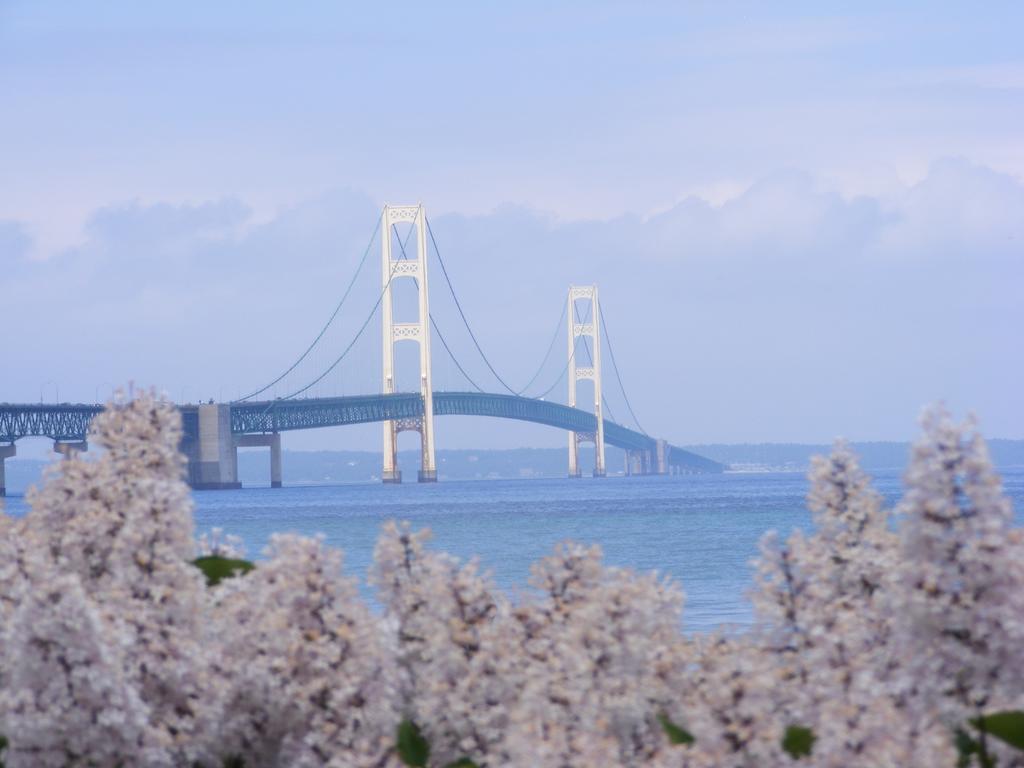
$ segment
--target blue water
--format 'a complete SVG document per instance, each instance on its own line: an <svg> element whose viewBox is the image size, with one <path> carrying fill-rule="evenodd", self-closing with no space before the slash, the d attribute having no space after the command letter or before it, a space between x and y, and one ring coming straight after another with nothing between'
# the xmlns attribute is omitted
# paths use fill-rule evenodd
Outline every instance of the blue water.
<svg viewBox="0 0 1024 768"><path fill-rule="evenodd" d="M477 554L500 586L513 593L525 586L531 563L548 553L557 542L569 539L602 545L607 563L645 571L656 570L680 582L685 592L684 629L695 631L749 623L752 614L745 596L751 585L750 559L756 555L758 539L770 528L785 533L810 526L810 516L804 507L807 479L800 473L700 476L443 482L435 484L313 486L195 493L197 532L219 527L244 539L250 556L258 556L272 532L324 533L327 542L346 551L346 572L365 578L381 523L390 519L407 520L434 533L433 546L464 559ZM1004 482L1021 524L1024 507L1024 468L1003 471ZM900 471L874 473L876 488L893 504L901 494ZM7 498L6 512L17 515L26 511L22 497Z"/></svg>

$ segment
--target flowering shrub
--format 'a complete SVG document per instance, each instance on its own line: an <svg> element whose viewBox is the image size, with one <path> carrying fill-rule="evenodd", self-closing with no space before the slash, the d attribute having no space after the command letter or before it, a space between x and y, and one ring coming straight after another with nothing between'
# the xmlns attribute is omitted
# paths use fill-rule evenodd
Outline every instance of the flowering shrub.
<svg viewBox="0 0 1024 768"><path fill-rule="evenodd" d="M190 495L182 479L178 412L155 396L115 402L94 422L92 439L106 450L95 460L74 457L54 467L23 520L0 517L0 735L0 761L9 768L151 766L272 768L276 766L539 766L767 767L1024 766L1024 542L973 424L957 425L941 408L928 412L906 476L906 495L894 511L887 510L845 444L812 464L809 499L814 532L764 536L752 598L758 619L742 636L687 637L680 632L684 594L672 582L603 565L599 548L566 543L532 568L532 594L513 605L478 567L428 549L428 534L394 522L383 527L370 576L383 610L377 615L359 597L355 580L343 574L342 555L315 538L274 536L263 560L253 565L230 536L193 536Z"/></svg>

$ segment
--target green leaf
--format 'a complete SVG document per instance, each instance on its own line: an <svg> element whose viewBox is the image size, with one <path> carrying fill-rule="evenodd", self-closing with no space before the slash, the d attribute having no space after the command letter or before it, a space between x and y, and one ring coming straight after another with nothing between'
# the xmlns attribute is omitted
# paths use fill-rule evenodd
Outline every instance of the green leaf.
<svg viewBox="0 0 1024 768"><path fill-rule="evenodd" d="M976 729L995 737L1019 750L1024 750L1024 711L1005 711L984 716L970 721Z"/></svg>
<svg viewBox="0 0 1024 768"><path fill-rule="evenodd" d="M694 742L694 738L690 733L680 726L671 721L663 712L657 716L663 730L667 736L671 744L690 744Z"/></svg>
<svg viewBox="0 0 1024 768"><path fill-rule="evenodd" d="M806 727L797 725L792 725L787 728L782 740L782 747L792 758L797 759L811 755L814 742L816 737L810 729Z"/></svg>
<svg viewBox="0 0 1024 768"><path fill-rule="evenodd" d="M979 749L979 744L964 729L957 729L954 733L954 743L958 753L957 768L969 768L972 756L978 753Z"/></svg>
<svg viewBox="0 0 1024 768"><path fill-rule="evenodd" d="M479 768L478 765L467 757L463 757L455 761L447 764L444 768Z"/></svg>
<svg viewBox="0 0 1024 768"><path fill-rule="evenodd" d="M247 573L255 568L253 563L245 560L226 558L215 555L198 557L193 564L203 572L206 577L208 586L215 586L224 579Z"/></svg>
<svg viewBox="0 0 1024 768"><path fill-rule="evenodd" d="M408 719L403 719L397 729L396 745L399 756L406 765L416 768L426 768L430 752L430 746L417 725Z"/></svg>

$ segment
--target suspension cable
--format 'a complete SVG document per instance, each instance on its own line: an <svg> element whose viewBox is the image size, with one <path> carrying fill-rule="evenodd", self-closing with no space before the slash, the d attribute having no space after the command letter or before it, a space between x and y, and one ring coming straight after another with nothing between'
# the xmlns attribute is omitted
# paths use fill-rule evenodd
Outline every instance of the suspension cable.
<svg viewBox="0 0 1024 768"><path fill-rule="evenodd" d="M470 385L480 392L484 391L465 370L449 346L432 313L428 313L431 324L434 329L437 333L440 341L451 359ZM411 227L404 243L399 237L399 244L401 256L401 260L410 261L406 248L413 230ZM418 289L418 279L413 277L414 286ZM397 236L397 228L395 232Z"/></svg>
<svg viewBox="0 0 1024 768"><path fill-rule="evenodd" d="M348 354L365 331L381 304L386 293L390 286L396 272L398 262L396 261L391 270L388 278L372 309L350 343L322 374L305 386L285 396L280 399L290 399L310 389L327 376Z"/></svg>
<svg viewBox="0 0 1024 768"><path fill-rule="evenodd" d="M545 355L536 371L529 381L517 394L522 395L531 387L542 372L553 350L561 329L562 322L566 315L568 304L568 295L563 303L559 319L556 324L554 333L549 344Z"/></svg>
<svg viewBox="0 0 1024 768"><path fill-rule="evenodd" d="M547 388L544 392L533 399L543 399L555 389L565 376L569 368L575 357L577 344L573 343L573 348L569 356L565 365L562 369L558 377L551 386ZM588 310L583 322L589 319L592 312L592 304ZM577 320L580 318L577 311L576 316Z"/></svg>
<svg viewBox="0 0 1024 768"><path fill-rule="evenodd" d="M430 314L430 321L448 355L455 364L457 368L468 382L473 387L479 392L485 392L469 375L465 370L456 357L449 346L443 334L437 324L432 314Z"/></svg>
<svg viewBox="0 0 1024 768"><path fill-rule="evenodd" d="M612 409L607 399L602 392L602 404L609 417L610 421L618 423L618 419L616 418Z"/></svg>
<svg viewBox="0 0 1024 768"><path fill-rule="evenodd" d="M612 422L618 422L613 410L603 392L602 391L601 401L604 408ZM587 355L588 363L592 368L594 365L594 359L589 344L589 340L586 336L582 336L580 340L582 341ZM577 322L584 323L585 321L580 319L578 308L574 305L574 312ZM591 303L587 317L589 319L593 306Z"/></svg>
<svg viewBox="0 0 1024 768"><path fill-rule="evenodd" d="M540 394L532 399L542 400L556 388L563 380L568 370L568 362L562 370L558 377L550 387Z"/></svg>
<svg viewBox="0 0 1024 768"><path fill-rule="evenodd" d="M445 263L438 247L428 218L426 222L428 232L448 287L461 318L479 354L488 368L502 386L511 394L518 395L516 391L508 385L505 381L497 372L483 351L468 321L456 294L446 268Z"/></svg>
<svg viewBox="0 0 1024 768"><path fill-rule="evenodd" d="M335 308L328 320L315 338L302 354L291 366L275 379L265 386L239 399L233 402L243 402L263 393L278 383L296 368L309 354L322 338L337 316L352 290L359 275L365 264L373 244L380 229L380 218L377 223L357 268L341 299Z"/></svg>
<svg viewBox="0 0 1024 768"><path fill-rule="evenodd" d="M611 359L618 383L626 404L628 410L640 432L647 436L648 434L639 421L636 416L624 387L614 353L613 348L604 318L603 313L600 313L600 319L601 325L608 347Z"/></svg>

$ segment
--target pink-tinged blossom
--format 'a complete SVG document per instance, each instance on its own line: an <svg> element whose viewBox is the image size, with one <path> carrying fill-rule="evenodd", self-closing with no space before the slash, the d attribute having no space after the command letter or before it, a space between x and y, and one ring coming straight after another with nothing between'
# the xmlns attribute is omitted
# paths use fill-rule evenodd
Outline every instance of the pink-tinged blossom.
<svg viewBox="0 0 1024 768"><path fill-rule="evenodd" d="M809 727L816 735L815 763L827 768L903 764L914 755L938 758L950 750L948 735L930 724L915 723L898 691L902 660L892 641L893 580L898 570L898 540L888 524L888 515L853 453L844 443L838 443L829 458L817 457L812 461L808 505L814 516L815 529L809 536L796 531L783 545L773 533L764 536L754 599L759 621L755 633L766 661L775 668L778 679L774 706L783 724Z"/></svg>
<svg viewBox="0 0 1024 768"><path fill-rule="evenodd" d="M756 624L743 635L688 638L680 632L682 592L670 582L603 565L599 548L566 543L532 568L532 592L513 605L477 567L426 548L427 532L388 523L378 542L371 577L385 612L375 615L342 571L342 555L316 539L276 535L255 570L210 587L190 561L198 553L238 557L238 542L219 532L193 540L190 493L183 481L179 416L167 402L147 395L113 404L95 423L91 440L105 449L98 457L75 457L53 468L24 520L0 517L0 730L11 741L6 760L10 766L152 766L213 768L237 756L250 768L398 767L394 731L403 716L417 722L432 746L431 767L469 756L479 765L548 768L607 765L671 768L871 768L956 765L950 729L983 712L1024 706L1024 543L979 437L938 410L929 413L909 471L899 536L851 451L843 444L812 466L808 499L816 529L781 540L773 533L763 538L755 592ZM812 754L796 762L783 748L782 737L790 725L808 726L816 736ZM658 722L662 714L691 733L695 743L671 745ZM990 743L1001 768L1021 768L1022 756Z"/></svg>
<svg viewBox="0 0 1024 768"><path fill-rule="evenodd" d="M385 624L395 638L396 659L400 672L403 715L420 724L440 765L464 757L494 763L507 730L510 704L519 693L519 649L508 641L508 606L495 598L489 577L480 574L475 560L461 566L454 558L427 550L428 531L413 532L408 524L386 523L378 540L371 579L385 608Z"/></svg>
<svg viewBox="0 0 1024 768"><path fill-rule="evenodd" d="M11 742L3 761L10 768L85 768L89 766L145 765L150 766L171 765L165 752L153 744L147 708L123 673L123 643L112 633L86 595L77 576L46 573L34 582L16 611L4 636L3 663L8 671L4 693L2 727Z"/></svg>
<svg viewBox="0 0 1024 768"><path fill-rule="evenodd" d="M398 721L393 650L378 621L358 597L354 580L342 576L342 555L317 539L275 534L259 567L244 577L228 579L212 590L221 637L217 666L228 696L221 726L221 757L242 757L247 768L338 765L377 766L387 760Z"/></svg>
<svg viewBox="0 0 1024 768"><path fill-rule="evenodd" d="M916 705L923 718L937 716L952 726L984 711L1024 706L1024 550L1011 530L1012 510L988 457L986 446L971 421L958 425L942 407L928 410L923 417L924 436L913 448L911 462L905 477L906 493L899 509L904 518L901 535L899 590L893 616Z"/></svg>
<svg viewBox="0 0 1024 768"><path fill-rule="evenodd" d="M696 640L692 650L694 662L687 667L685 684L678 689L676 701L664 711L672 721L685 728L695 739L691 745L670 745L662 743L653 763L658 768L768 768L791 764L791 759L781 750L781 740L786 724L782 707L786 700L781 691L781 681L773 659L748 637L727 637L717 635Z"/></svg>
<svg viewBox="0 0 1024 768"><path fill-rule="evenodd" d="M196 557L214 556L231 559L244 559L246 555L246 550L243 540L236 535L228 534L222 529L214 526L209 533L204 532L200 534L196 541L195 548Z"/></svg>
<svg viewBox="0 0 1024 768"><path fill-rule="evenodd" d="M183 478L184 460L178 450L181 434L180 416L171 403L146 394L132 400L115 402L93 421L89 441L104 450L94 460L77 455L52 467L47 484L28 495L32 510L25 518L26 545L47 556L52 573L77 576L88 599L94 604L111 636L120 639L125 678L145 704L161 747L178 763L186 764L204 757L214 740L219 711L218 691L209 689L210 636L216 632L210 613L202 574L189 563L194 550L191 497ZM15 745L18 733L7 734Z"/></svg>
<svg viewBox="0 0 1024 768"><path fill-rule="evenodd" d="M599 763L623 765L643 765L655 752L664 739L657 715L672 703L687 659L686 644L679 633L683 595L677 585L658 579L657 574L638 575L629 570L603 566L600 548L568 543L556 547L555 553L534 565L530 584L541 594L513 610L513 628L524 655L520 693L512 712L506 747L514 765L533 766L585 765L603 755Z"/></svg>

